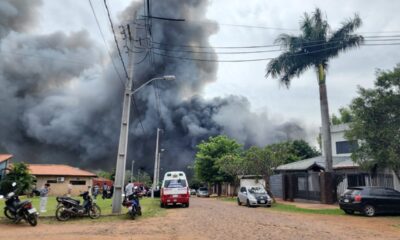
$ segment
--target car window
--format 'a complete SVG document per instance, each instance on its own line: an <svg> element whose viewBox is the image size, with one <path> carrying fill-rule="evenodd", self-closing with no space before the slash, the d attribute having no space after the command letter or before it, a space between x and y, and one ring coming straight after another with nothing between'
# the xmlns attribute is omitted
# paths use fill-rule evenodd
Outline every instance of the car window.
<svg viewBox="0 0 400 240"><path fill-rule="evenodd" d="M207 191L209 190L205 187L201 187L200 186L199 191Z"/></svg>
<svg viewBox="0 0 400 240"><path fill-rule="evenodd" d="M258 194L262 194L266 193L264 189L260 187L251 187L250 189L249 187L249 192L253 194L255 193Z"/></svg>
<svg viewBox="0 0 400 240"><path fill-rule="evenodd" d="M385 189L386 195L395 196L400 196L400 192L397 191L393 189Z"/></svg>
<svg viewBox="0 0 400 240"><path fill-rule="evenodd" d="M354 196L355 195L359 195L361 192L361 190L357 189L350 189L346 190L343 194L344 195L350 195Z"/></svg>
<svg viewBox="0 0 400 240"><path fill-rule="evenodd" d="M388 194L386 192L385 189L379 188L371 188L370 190L370 194L376 196L383 196Z"/></svg>
<svg viewBox="0 0 400 240"><path fill-rule="evenodd" d="M244 187L242 187L240 191L242 192L246 192L246 188Z"/></svg>
<svg viewBox="0 0 400 240"><path fill-rule="evenodd" d="M167 188L177 188L186 187L187 185L186 180L182 179L174 179L172 180L165 180L164 187Z"/></svg>

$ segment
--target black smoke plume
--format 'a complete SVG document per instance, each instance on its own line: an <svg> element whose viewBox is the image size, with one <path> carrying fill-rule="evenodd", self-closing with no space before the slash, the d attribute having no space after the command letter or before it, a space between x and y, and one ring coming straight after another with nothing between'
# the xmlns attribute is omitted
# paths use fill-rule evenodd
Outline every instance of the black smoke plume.
<svg viewBox="0 0 400 240"><path fill-rule="evenodd" d="M18 161L50 163L67 163L90 169L110 169L115 165L120 123L123 86L120 82L105 54L98 53L102 46L97 46L86 31L70 33L57 32L45 35L34 35L26 33L26 25L35 23L41 1L9 1L0 4L0 14L13 7L15 14L0 15L0 49L3 54L0 63L0 151L14 154ZM284 122L275 120L266 113L254 113L250 111L250 104L246 98L239 96L232 96L207 100L202 97L202 91L205 85L216 80L217 64L213 62L184 61L180 59L163 57L156 54L166 51L154 49L144 61L134 66L134 81L136 86L154 77L172 74L176 76L176 82L158 82L159 102L152 86L147 86L135 96L139 112L132 109L128 162L134 159L137 167L150 171L153 166L155 145L155 135L157 127L163 128L162 146L165 150L162 154L162 170L184 169L193 162L196 144L210 136L225 134L236 139L246 146L267 144L289 139L307 138L306 132L299 123L291 121ZM152 16L188 19L184 22L175 22L152 19L152 33L153 42L161 43L152 47L166 48L170 51L183 49L177 45L193 45L210 46L208 40L210 36L218 31L218 25L204 17L209 3L205 0L165 0L152 2L151 11ZM134 2L120 16L120 24L132 23L136 20L137 25L141 25L138 19L143 18L143 6L140 1ZM134 55L135 62L141 61L146 55L145 45L138 40L135 51L145 51ZM216 59L216 53L199 56L185 52L172 54L176 56ZM132 31L136 41L143 35L143 30L133 27ZM142 119L144 131L139 123L138 118Z"/></svg>

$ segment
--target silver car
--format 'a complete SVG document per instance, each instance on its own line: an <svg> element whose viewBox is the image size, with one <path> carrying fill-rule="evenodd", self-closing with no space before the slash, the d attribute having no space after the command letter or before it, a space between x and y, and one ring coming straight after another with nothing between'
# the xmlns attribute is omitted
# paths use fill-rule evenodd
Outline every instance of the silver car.
<svg viewBox="0 0 400 240"><path fill-rule="evenodd" d="M210 197L210 195L208 189L205 187L200 187L197 191L197 197Z"/></svg>
<svg viewBox="0 0 400 240"><path fill-rule="evenodd" d="M259 186L242 186L239 191L237 199L238 205L247 204L245 205L249 207L252 206L262 206L271 207L272 203L272 200L263 187Z"/></svg>

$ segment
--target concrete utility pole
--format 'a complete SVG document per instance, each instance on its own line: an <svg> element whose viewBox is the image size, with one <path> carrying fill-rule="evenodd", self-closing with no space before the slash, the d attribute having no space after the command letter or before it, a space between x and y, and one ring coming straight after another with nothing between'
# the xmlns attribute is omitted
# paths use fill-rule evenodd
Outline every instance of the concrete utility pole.
<svg viewBox="0 0 400 240"><path fill-rule="evenodd" d="M122 114L120 135L119 142L117 159L115 179L114 186L114 191L112 203L112 214L118 214L121 212L122 196L124 184L126 164L127 148L128 143L129 125L131 102L132 93L133 71L133 60L132 51L128 51L128 57L129 61L128 66L128 78L126 82L125 87L123 103L123 109ZM134 42L129 31L130 50L134 48Z"/></svg>
<svg viewBox="0 0 400 240"><path fill-rule="evenodd" d="M151 197L154 198L154 191L158 183L157 182L157 172L158 166L159 148L159 136L161 129L157 128L156 148L155 153L155 160L154 169L153 180L153 184L152 188Z"/></svg>
<svg viewBox="0 0 400 240"><path fill-rule="evenodd" d="M158 156L157 163L157 175L156 180L157 186L160 181L160 173L161 165L160 161L161 157L161 153L165 150L164 149L160 149Z"/></svg>

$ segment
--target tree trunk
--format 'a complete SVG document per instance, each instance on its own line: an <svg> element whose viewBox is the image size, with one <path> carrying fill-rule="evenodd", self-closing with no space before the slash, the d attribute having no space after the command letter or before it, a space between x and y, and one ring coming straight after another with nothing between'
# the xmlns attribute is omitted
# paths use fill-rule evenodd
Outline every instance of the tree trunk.
<svg viewBox="0 0 400 240"><path fill-rule="evenodd" d="M326 79L324 66L319 63L318 68L319 91L320 97L321 119L322 127L322 133L323 149L325 156L325 172L333 172L332 163L332 152L331 137L330 124L329 111L327 94L325 78Z"/></svg>

